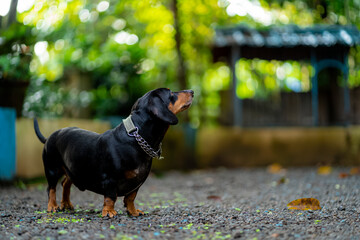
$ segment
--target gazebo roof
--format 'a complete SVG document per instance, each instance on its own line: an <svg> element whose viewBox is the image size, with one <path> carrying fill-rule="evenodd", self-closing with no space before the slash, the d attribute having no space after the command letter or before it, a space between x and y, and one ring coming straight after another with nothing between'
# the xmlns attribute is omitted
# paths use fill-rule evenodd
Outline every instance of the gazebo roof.
<svg viewBox="0 0 360 240"><path fill-rule="evenodd" d="M335 56L346 51L351 47L360 44L360 32L355 26L327 25L316 25L312 27L302 28L296 25L276 26L260 30L248 27L244 25L240 25L235 27L221 28L216 29L216 33L213 50L216 61L223 57L230 57L231 47L236 46L241 47L241 57L250 58L275 59L283 60L290 59L298 60L303 59L309 59L311 54L309 53L313 50L317 51L320 55L325 54L325 58L332 57L327 52L330 48L335 51L331 54Z"/></svg>
<svg viewBox="0 0 360 240"><path fill-rule="evenodd" d="M316 47L321 46L328 47L338 45L349 46L353 46L360 43L360 33L355 26L325 25L317 25L313 27L301 28L296 25L291 25L278 27L274 27L262 30L258 30L243 25L235 27L216 29L215 45L219 47L229 46L235 44L240 46L261 47L267 47L271 48L276 47L286 47L303 46Z"/></svg>

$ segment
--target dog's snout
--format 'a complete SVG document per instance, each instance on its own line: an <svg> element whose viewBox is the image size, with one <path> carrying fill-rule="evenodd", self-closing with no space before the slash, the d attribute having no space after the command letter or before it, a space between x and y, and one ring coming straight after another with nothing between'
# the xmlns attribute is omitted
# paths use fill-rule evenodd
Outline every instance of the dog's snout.
<svg viewBox="0 0 360 240"><path fill-rule="evenodd" d="M191 94L192 97L194 97L194 91L192 90L185 90L184 92Z"/></svg>

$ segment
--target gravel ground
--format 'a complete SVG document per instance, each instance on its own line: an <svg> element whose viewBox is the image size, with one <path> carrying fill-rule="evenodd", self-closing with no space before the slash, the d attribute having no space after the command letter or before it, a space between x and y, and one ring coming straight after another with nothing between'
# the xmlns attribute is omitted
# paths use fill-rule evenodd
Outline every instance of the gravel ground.
<svg viewBox="0 0 360 240"><path fill-rule="evenodd" d="M47 205L46 188L44 184L29 186L25 189L17 187L0 187L0 239L233 239L237 238L250 239L360 239L360 175L340 178L338 173L350 171L347 169L333 169L332 173L326 176L318 175L315 168L302 168L300 169L289 169L284 173L286 180L280 174L270 174L264 169L248 169L197 171L189 173L170 172L159 178L152 175L140 189L136 202L138 208L148 213L137 218L127 216L120 197L115 207L119 215L112 219L100 217L104 197L87 191L82 193L73 186L72 190L72 202L75 207L75 212L61 212L48 215L45 210ZM316 211L304 211L288 210L287 205L290 201L307 197L318 198L323 209ZM61 187L58 187L57 195L59 203Z"/></svg>

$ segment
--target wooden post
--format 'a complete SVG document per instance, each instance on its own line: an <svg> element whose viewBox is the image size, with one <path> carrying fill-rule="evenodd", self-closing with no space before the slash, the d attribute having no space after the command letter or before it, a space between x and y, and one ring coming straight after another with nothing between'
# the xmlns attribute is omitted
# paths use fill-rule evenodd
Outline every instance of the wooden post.
<svg viewBox="0 0 360 240"><path fill-rule="evenodd" d="M233 112L234 116L233 121L234 126L240 127L243 125L242 112L242 102L241 98L238 98L236 93L237 87L236 67L236 63L240 58L240 47L236 45L233 45L231 51L231 61L230 65L232 73L232 83L233 87L232 91L233 107Z"/></svg>
<svg viewBox="0 0 360 240"><path fill-rule="evenodd" d="M318 126L319 124L318 102L318 66L316 56L316 54L314 50L312 50L311 53L311 66L312 64L314 71L314 75L312 76L311 83L312 81L311 91L312 111L313 122L313 126Z"/></svg>
<svg viewBox="0 0 360 240"><path fill-rule="evenodd" d="M350 97L348 83L349 68L348 65L348 53L346 52L344 53L343 66L343 70L344 96L344 114L345 118L344 125L346 125L346 126L350 124Z"/></svg>

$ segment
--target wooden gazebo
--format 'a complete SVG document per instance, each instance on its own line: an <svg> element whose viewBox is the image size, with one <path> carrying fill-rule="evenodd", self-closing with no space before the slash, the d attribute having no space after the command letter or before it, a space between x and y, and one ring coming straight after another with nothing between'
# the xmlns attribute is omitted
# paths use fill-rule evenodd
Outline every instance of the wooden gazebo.
<svg viewBox="0 0 360 240"><path fill-rule="evenodd" d="M239 126L243 125L242 99L237 98L236 91L237 81L235 73L235 64L241 58L253 59L255 58L269 60L286 60L309 61L315 70L311 80L311 102L312 124L316 127L319 123L318 75L323 69L330 68L338 68L343 74L344 87L343 90L343 106L344 116L350 116L350 99L348 85L348 56L350 48L360 44L360 33L357 28L353 26L328 25L318 25L313 27L303 28L293 25L268 28L264 30L258 30L244 26L216 29L216 33L213 50L214 61L225 61L230 65L232 72L232 94L234 125Z"/></svg>

